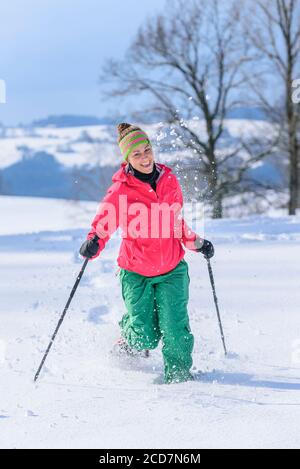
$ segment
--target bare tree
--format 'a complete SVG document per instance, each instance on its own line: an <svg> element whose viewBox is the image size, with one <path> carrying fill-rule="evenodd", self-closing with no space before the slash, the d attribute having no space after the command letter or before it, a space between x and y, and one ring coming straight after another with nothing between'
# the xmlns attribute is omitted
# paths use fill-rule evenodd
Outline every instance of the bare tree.
<svg viewBox="0 0 300 469"><path fill-rule="evenodd" d="M240 93L247 83L247 75L242 71L249 60L247 43L243 41L241 30L241 2L228 2L197 0L169 0L166 4L166 13L147 20L139 29L123 60L108 59L103 68L100 78L101 85L109 85L103 92L106 97L124 99L129 96L138 96L145 92L151 99L147 107L143 106L142 113L136 113L137 118L146 112L156 112L170 125L176 126L177 137L194 156L199 170L207 182L206 197L212 204L214 217L222 217L223 198L229 193L240 190L242 180L251 165L263 158L270 150L271 146L269 140L265 147L249 154L247 147L242 141L230 151L222 151L225 120L232 109L240 104Z"/></svg>
<svg viewBox="0 0 300 469"><path fill-rule="evenodd" d="M266 113L278 126L281 152L288 155L289 165L289 200L288 207L290 215L294 215L299 204L299 171L300 147L299 143L300 125L300 113L299 104L293 102L293 81L300 77L300 0L254 0L250 1L253 21L245 27L257 54L257 63L259 68L265 70L259 83L252 79L252 87L258 100L258 104L264 107ZM274 94L269 94L268 90L274 85ZM262 66L264 60L266 67Z"/></svg>

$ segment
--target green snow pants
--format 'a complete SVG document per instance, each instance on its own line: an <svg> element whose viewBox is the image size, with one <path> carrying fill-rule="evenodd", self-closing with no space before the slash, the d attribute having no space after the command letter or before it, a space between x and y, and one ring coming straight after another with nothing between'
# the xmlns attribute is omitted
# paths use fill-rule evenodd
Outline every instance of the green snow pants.
<svg viewBox="0 0 300 469"><path fill-rule="evenodd" d="M138 350L154 349L162 338L163 346L162 350L164 362L165 383L185 381L191 379L190 369L192 365L192 354L194 339L190 328L187 308L190 281L187 263L183 258L174 269L164 274L152 277L148 277L120 268L120 278L123 298L127 311L120 322L121 332L129 346Z"/></svg>

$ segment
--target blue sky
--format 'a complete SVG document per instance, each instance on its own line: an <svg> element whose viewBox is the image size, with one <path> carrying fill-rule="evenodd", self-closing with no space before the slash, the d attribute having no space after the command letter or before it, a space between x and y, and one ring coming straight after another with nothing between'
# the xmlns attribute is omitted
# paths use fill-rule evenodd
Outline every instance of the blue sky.
<svg viewBox="0 0 300 469"><path fill-rule="evenodd" d="M65 113L104 116L114 107L112 103L106 105L101 99L97 82L101 66L107 57L121 58L126 50L138 27L149 16L164 9L164 0L17 0L9 0L0 4L0 78L6 81L6 104L0 104L0 121L7 125L14 125L20 122L26 123L36 118Z"/></svg>

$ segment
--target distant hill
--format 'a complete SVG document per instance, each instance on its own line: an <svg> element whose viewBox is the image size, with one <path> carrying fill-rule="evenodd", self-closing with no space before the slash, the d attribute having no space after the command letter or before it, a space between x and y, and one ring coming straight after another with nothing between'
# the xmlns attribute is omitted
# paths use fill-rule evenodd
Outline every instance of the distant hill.
<svg viewBox="0 0 300 469"><path fill-rule="evenodd" d="M228 113L227 117L231 119L238 119L257 120L268 120L268 117L263 109L258 107L239 107L232 110Z"/></svg>
<svg viewBox="0 0 300 469"><path fill-rule="evenodd" d="M70 115L66 114L67 115L51 115L45 118L32 121L31 126L38 127L55 127L59 128L70 127L76 127L96 125L112 125L115 123L115 119L105 118L107 117L100 118L93 116Z"/></svg>
<svg viewBox="0 0 300 469"><path fill-rule="evenodd" d="M98 117L66 116L49 116L49 118L36 122L36 127L0 128L0 195L10 195L60 198L86 200L99 200L111 183L111 176L118 168L122 160L120 151L117 145L115 126L102 124L90 125ZM159 161L172 167L183 175L182 182L185 196L191 198L194 194L195 180L192 168L198 166L193 153L174 144L174 132L167 123L162 127L161 123L145 127L154 143L155 153ZM224 131L219 143L219 150L223 152L236 148L241 134L246 141L254 135L259 139L261 135L272 131L272 124L260 119L238 119L236 114L224 122ZM286 168L284 161L279 165L278 158L268 158L248 170L246 175L253 184L287 187ZM205 134L205 122L193 122L200 136ZM205 178L199 178L196 189L201 190L205 184ZM239 109L240 115L247 116L248 109ZM259 117L259 111L252 113L252 117ZM66 127L67 122L64 117L70 118L69 127ZM239 158L232 163L239 164ZM87 124L79 126L79 122Z"/></svg>
<svg viewBox="0 0 300 469"><path fill-rule="evenodd" d="M62 115L50 115L50 116L32 121L29 126L36 127L54 127L58 128L87 126L98 125L115 125L119 122L124 121L134 121L134 117L130 116L106 117L87 116L79 115L64 114ZM263 120L267 120L267 116L262 108L239 107L230 111L227 117L231 119ZM147 123L151 124L159 121L157 114L152 116L148 114L143 120Z"/></svg>
<svg viewBox="0 0 300 469"><path fill-rule="evenodd" d="M97 168L91 168L87 165L82 166L79 171L74 168L69 168L64 166L56 160L54 156L44 151L39 151L28 156L24 155L21 160L0 171L0 195L7 195L29 196L36 197L51 197L68 199L91 200L99 200L100 196L104 195L106 189L111 181L111 176L118 169L113 167Z"/></svg>

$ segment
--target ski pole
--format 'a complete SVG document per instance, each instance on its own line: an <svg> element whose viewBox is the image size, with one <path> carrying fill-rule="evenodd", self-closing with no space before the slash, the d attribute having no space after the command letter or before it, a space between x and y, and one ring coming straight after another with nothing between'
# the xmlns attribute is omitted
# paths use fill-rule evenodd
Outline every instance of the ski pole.
<svg viewBox="0 0 300 469"><path fill-rule="evenodd" d="M59 320L55 330L52 336L49 344L41 362L37 371L34 378L34 382L36 381L44 364L48 354L52 346L58 331L62 323L76 290L83 274L89 260L89 258L86 258L79 273L77 277L74 285L72 289L68 300L66 304L62 314ZM93 240L97 241L100 239L99 238L96 234Z"/></svg>
<svg viewBox="0 0 300 469"><path fill-rule="evenodd" d="M227 351L226 348L224 335L221 320L216 293L214 279L212 269L210 262L210 259L206 257L208 269L211 285L212 287L214 300L216 308L219 326L222 340L225 356L227 355Z"/></svg>

